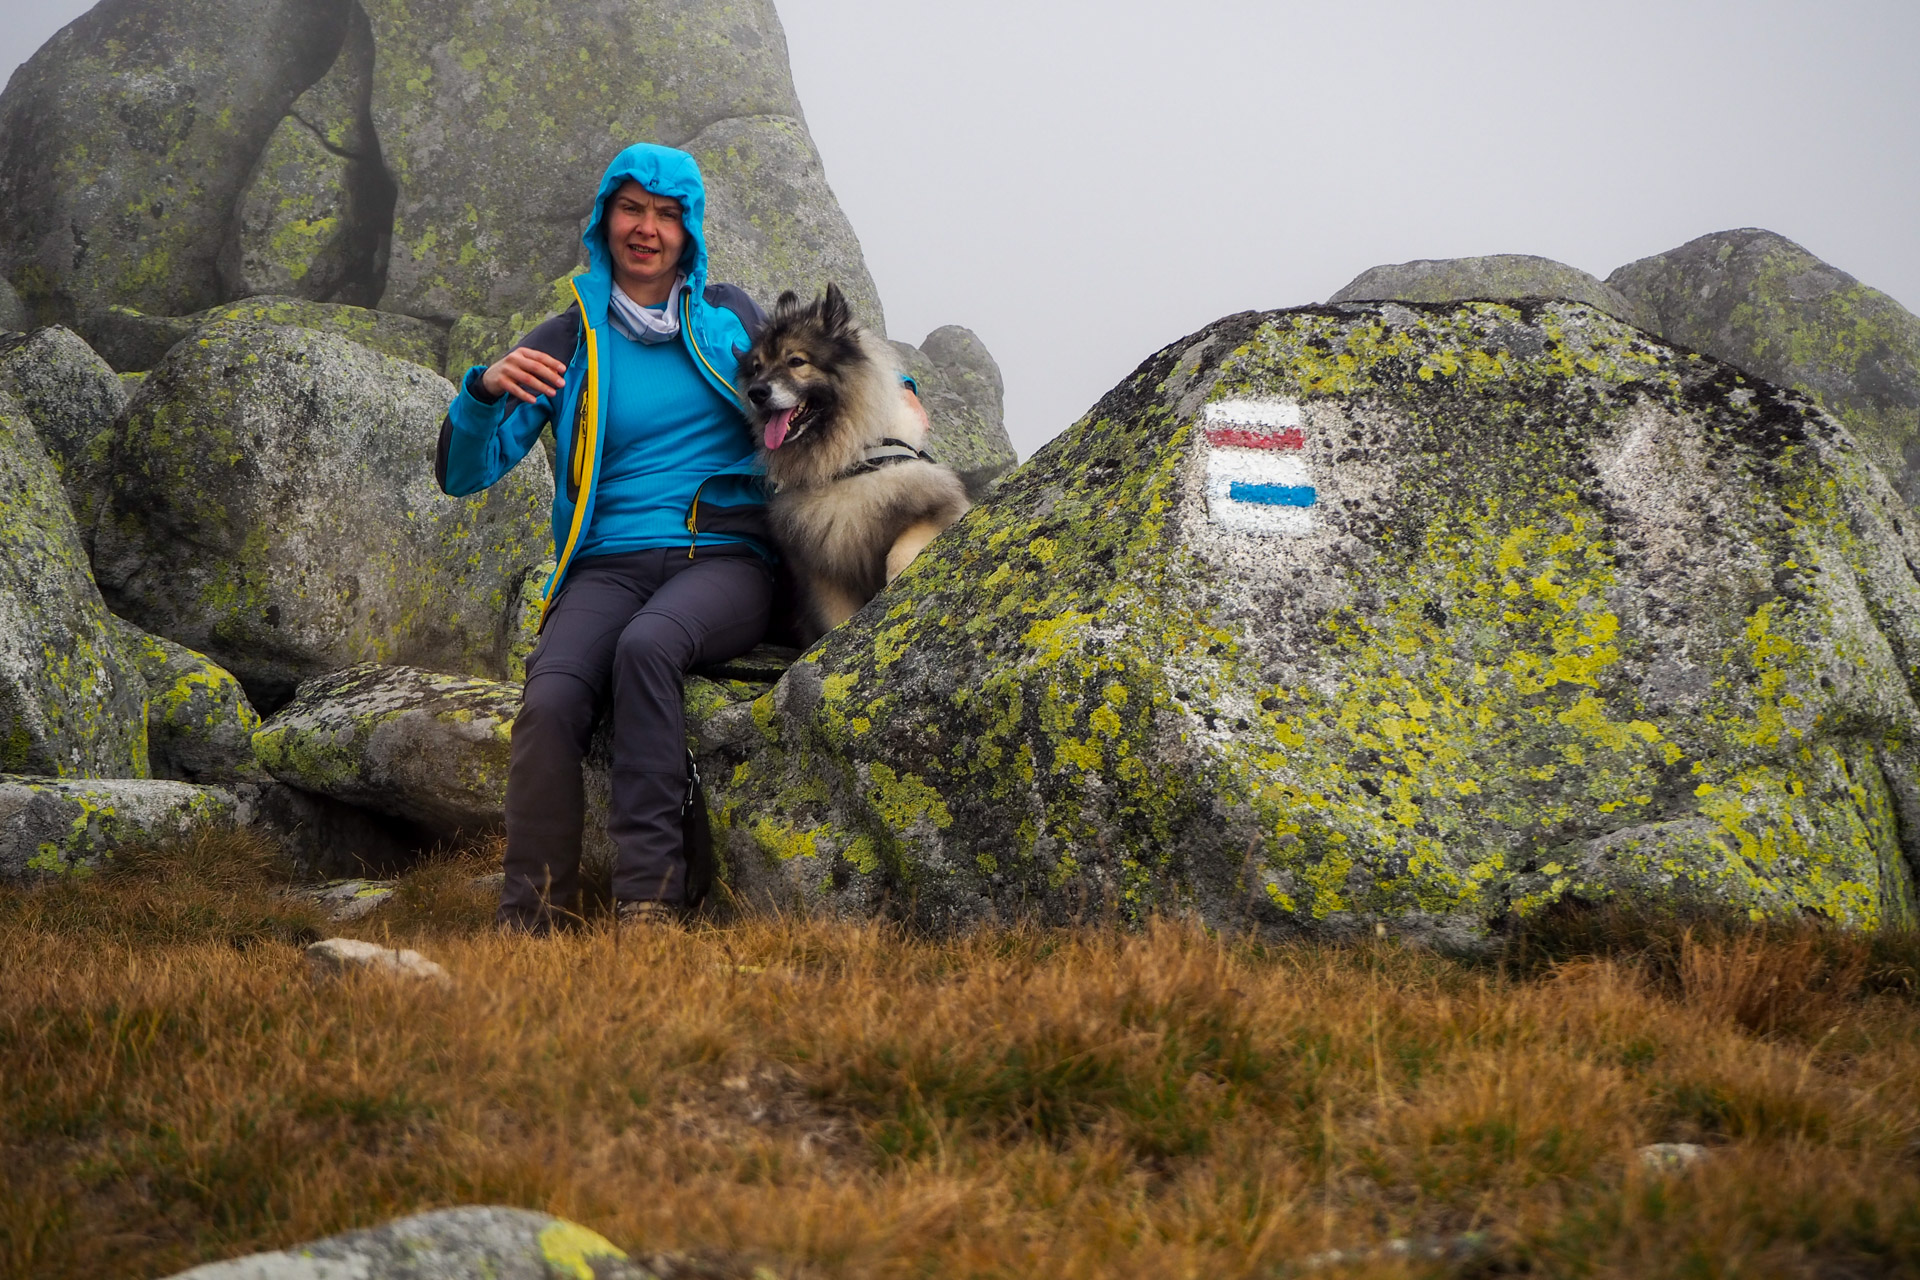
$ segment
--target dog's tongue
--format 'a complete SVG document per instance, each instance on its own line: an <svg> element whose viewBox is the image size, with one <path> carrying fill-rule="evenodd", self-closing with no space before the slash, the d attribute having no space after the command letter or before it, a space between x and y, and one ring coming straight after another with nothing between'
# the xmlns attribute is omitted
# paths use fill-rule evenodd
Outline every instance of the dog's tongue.
<svg viewBox="0 0 1920 1280"><path fill-rule="evenodd" d="M769 450L777 450L782 444L787 436L792 420L796 412L797 406L779 411L766 422L764 430L765 447Z"/></svg>

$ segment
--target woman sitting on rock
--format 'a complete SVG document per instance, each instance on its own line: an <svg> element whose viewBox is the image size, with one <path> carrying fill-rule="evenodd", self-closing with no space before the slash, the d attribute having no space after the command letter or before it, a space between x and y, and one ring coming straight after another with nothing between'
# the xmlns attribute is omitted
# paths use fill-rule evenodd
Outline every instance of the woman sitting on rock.
<svg viewBox="0 0 1920 1280"><path fill-rule="evenodd" d="M579 918L579 867L584 820L582 762L598 712L610 706L614 738L608 831L616 852L612 887L621 923L672 920L687 892L680 813L689 789L681 681L689 668L737 657L760 641L769 621L773 554L751 436L736 403L736 351L745 350L765 317L742 289L707 282L703 178L691 155L643 144L622 152L607 169L584 237L590 268L573 282L575 306L542 324L496 363L468 371L443 428L438 470L442 489L457 497L491 486L524 457L551 424L557 444L553 527L557 557L512 739L507 793L505 879L498 919L503 928L539 932Z"/></svg>

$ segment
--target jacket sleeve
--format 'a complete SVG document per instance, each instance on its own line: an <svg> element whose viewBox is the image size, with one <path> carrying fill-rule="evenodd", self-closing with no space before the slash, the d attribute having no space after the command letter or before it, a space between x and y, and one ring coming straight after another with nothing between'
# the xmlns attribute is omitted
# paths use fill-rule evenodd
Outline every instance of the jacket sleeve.
<svg viewBox="0 0 1920 1280"><path fill-rule="evenodd" d="M484 366L475 366L464 377L442 427L436 477L443 491L452 496L464 496L481 491L498 481L529 452L554 415L552 399L544 394L530 404L506 395L489 400L480 381Z"/></svg>
<svg viewBox="0 0 1920 1280"><path fill-rule="evenodd" d="M480 380L484 365L468 370L442 424L436 456L435 477L442 491L452 496L463 496L483 490L499 480L529 452L542 430L552 421L557 408L551 397L543 395L530 405L508 395L489 399ZM578 339L578 306L542 323L514 345L533 348L570 364Z"/></svg>

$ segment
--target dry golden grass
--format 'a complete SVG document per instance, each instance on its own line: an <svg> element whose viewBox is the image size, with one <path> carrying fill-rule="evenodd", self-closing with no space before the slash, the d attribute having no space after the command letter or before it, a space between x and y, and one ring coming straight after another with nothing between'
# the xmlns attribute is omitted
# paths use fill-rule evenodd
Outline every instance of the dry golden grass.
<svg viewBox="0 0 1920 1280"><path fill-rule="evenodd" d="M1141 932L1016 930L935 943L876 927L765 920L634 938L600 928L548 942L492 936L470 863L446 862L415 873L387 914L337 931L421 947L457 976L451 991L361 978L316 988L298 946L326 928L311 908L277 899L267 852L226 836L82 883L0 894L0 1266L14 1276L145 1277L455 1203L510 1203L570 1216L635 1251L687 1250L729 1275L758 1263L790 1276L1283 1276L1332 1248L1351 1254L1317 1275L1890 1276L1920 1275L1920 1018L1914 938L1853 939L1806 929L1757 934L1588 916L1533 934L1497 963L1456 961L1398 947L1263 946L1166 923ZM1633 1151L1651 1141L1703 1141L1715 1155L1690 1173L1664 1178L1640 1169ZM1392 1238L1447 1242L1474 1232L1467 1256L1431 1261L1364 1254Z"/></svg>

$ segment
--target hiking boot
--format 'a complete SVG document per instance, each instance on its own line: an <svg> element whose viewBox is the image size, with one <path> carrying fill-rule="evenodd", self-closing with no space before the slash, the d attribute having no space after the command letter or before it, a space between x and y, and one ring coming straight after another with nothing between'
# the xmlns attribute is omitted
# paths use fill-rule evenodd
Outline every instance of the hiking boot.
<svg viewBox="0 0 1920 1280"><path fill-rule="evenodd" d="M670 904L658 901L629 901L619 903L616 908L616 919L621 930L646 930L677 926L681 920L681 912Z"/></svg>

